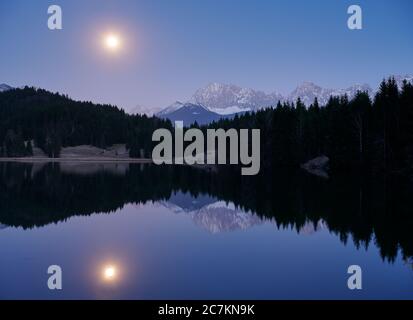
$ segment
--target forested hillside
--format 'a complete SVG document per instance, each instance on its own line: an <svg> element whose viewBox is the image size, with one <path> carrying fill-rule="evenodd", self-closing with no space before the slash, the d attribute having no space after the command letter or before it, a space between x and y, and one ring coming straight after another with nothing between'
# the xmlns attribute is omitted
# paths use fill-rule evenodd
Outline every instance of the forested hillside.
<svg viewBox="0 0 413 320"><path fill-rule="evenodd" d="M137 115L133 116L114 106L93 104L92 102L77 102L64 95L49 92L45 90L26 87L22 89L14 89L0 93L0 155L11 157L30 155L32 150L31 139L35 145L43 150L51 157L58 157L62 146L91 145L102 148L118 143L127 143L131 150L131 156L140 156L140 150L143 149L146 156L150 156L151 148L151 136L154 129L158 127L169 127L170 123L164 120Z"/></svg>

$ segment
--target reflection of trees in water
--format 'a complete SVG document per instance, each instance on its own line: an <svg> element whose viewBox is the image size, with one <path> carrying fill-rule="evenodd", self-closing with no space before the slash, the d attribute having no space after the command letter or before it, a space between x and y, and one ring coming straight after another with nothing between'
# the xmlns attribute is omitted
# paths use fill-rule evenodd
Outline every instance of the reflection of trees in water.
<svg viewBox="0 0 413 320"><path fill-rule="evenodd" d="M408 265L413 271L413 258L411 257L406 257L403 259L405 264Z"/></svg>
<svg viewBox="0 0 413 320"><path fill-rule="evenodd" d="M400 248L406 258L413 256L412 227L413 227L411 187L403 181L379 180L372 181L367 179L351 177L338 177L325 181L294 171L263 173L256 177L244 177L230 168L223 169L217 174L211 174L202 170L182 166L172 167L144 166L138 165L108 166L89 172L83 168L74 170L68 166L63 170L58 163L40 166L31 164L3 163L0 167L0 224L30 228L64 220L74 215L89 215L95 213L111 213L129 203L145 203L149 201L167 201L174 192L190 193L195 198L205 193L220 200L232 202L242 210L256 213L259 217L271 219L281 228L293 228L298 232L308 227L309 222L316 226L319 221L324 221L331 232L338 235L344 243L351 239L359 247L367 247L374 240L380 248L382 256L390 261L394 260Z"/></svg>

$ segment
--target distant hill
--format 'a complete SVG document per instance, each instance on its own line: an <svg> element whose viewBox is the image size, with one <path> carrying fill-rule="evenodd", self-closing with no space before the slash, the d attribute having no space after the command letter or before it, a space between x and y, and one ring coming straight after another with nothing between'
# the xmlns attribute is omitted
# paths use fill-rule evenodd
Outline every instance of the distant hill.
<svg viewBox="0 0 413 320"><path fill-rule="evenodd" d="M232 119L236 113L224 114L220 114L212 111L201 105L190 103L184 103L177 102L172 105L168 107L160 112L156 114L156 116L164 119L168 119L172 122L179 121L183 121L185 126L188 126L192 124L196 123L200 125L207 125L215 121L223 119ZM242 112L238 114L245 113L246 112Z"/></svg>
<svg viewBox="0 0 413 320"><path fill-rule="evenodd" d="M183 121L184 125L187 126L192 124L196 122L200 125L205 125L223 118L223 116L211 111L200 105L188 103L179 106L179 108L175 109L172 107L160 113L156 114L158 116L162 118L168 119L173 122L176 121ZM173 105L177 107L177 104Z"/></svg>

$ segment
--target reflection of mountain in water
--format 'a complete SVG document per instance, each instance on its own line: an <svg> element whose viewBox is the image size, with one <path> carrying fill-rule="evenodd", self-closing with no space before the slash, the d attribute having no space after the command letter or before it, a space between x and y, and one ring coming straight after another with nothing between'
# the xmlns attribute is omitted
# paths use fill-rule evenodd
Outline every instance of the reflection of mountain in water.
<svg viewBox="0 0 413 320"><path fill-rule="evenodd" d="M217 198L204 194L200 194L196 196L190 194L190 193L178 191L171 194L170 198L165 202L164 200L163 204L174 212L178 213L183 212L189 213L190 212L197 211L204 207L209 205L217 201Z"/></svg>
<svg viewBox="0 0 413 320"><path fill-rule="evenodd" d="M177 192L167 201L162 202L162 204L175 213L183 213L192 218L196 224L212 233L240 230L244 230L255 225L263 223L263 219L259 217L251 212L244 211L236 207L233 202L218 201L217 198L206 195L199 195L198 197L194 197L188 193Z"/></svg>
<svg viewBox="0 0 413 320"><path fill-rule="evenodd" d="M304 235L311 235L320 231L328 228L326 224L323 220L319 220L319 221L315 223L313 222L308 222L299 229L299 234Z"/></svg>
<svg viewBox="0 0 413 320"><path fill-rule="evenodd" d="M230 167L221 166L216 174L186 166L175 166L129 165L119 171L117 167L103 168L65 168L57 163L38 164L0 163L0 224L28 228L63 221L72 216L87 216L95 213L110 214L128 204L138 205L150 202L167 203L178 211L190 215L194 222L212 232L244 229L270 220L275 230L287 228L302 234L310 234L315 231L325 229L339 237L344 243L350 240L357 246L367 247L372 241L379 247L382 257L393 261L400 251L405 259L413 257L413 214L412 183L406 179L371 179L366 177L336 176L326 181L295 171L269 172L261 171L260 175L253 177L244 177Z"/></svg>
<svg viewBox="0 0 413 320"><path fill-rule="evenodd" d="M244 230L253 226L263 223L263 220L253 213L244 211L235 207L233 203L227 203L223 201L220 201L213 204L203 207L192 216L196 224L203 227L212 233L216 233L226 231Z"/></svg>

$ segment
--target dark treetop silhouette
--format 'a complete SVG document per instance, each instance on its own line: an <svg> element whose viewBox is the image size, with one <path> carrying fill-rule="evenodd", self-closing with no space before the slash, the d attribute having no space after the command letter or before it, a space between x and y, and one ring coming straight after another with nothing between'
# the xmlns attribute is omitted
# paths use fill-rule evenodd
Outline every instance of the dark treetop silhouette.
<svg viewBox="0 0 413 320"><path fill-rule="evenodd" d="M282 166L295 167L308 160L323 154L329 157L332 169L345 170L360 170L374 172L410 173L413 162L413 85L407 82L399 89L395 80L391 78L382 82L373 102L366 92L359 92L350 102L346 96L331 97L326 106L319 106L317 99L307 109L299 99L294 103L278 103L276 107L236 116L232 119L224 119L202 127L203 131L209 128L253 128L261 130L261 167L274 168ZM169 121L143 115L129 115L117 107L106 105L96 105L90 102L76 102L64 96L33 88L11 90L0 93L0 155L10 157L28 156L32 153L32 142L52 157L59 157L61 147L87 144L103 148L116 143L125 143L130 150L130 157L150 157L154 144L151 139L154 130L161 127L171 129L172 125Z"/></svg>

